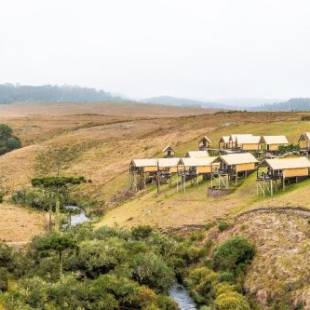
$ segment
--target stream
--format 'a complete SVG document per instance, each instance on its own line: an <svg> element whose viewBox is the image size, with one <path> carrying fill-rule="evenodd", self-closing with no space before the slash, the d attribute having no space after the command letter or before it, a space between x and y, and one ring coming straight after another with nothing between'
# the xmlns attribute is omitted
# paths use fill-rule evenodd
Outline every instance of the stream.
<svg viewBox="0 0 310 310"><path fill-rule="evenodd" d="M170 290L169 292L169 296L177 303L180 310L195 310L197 309L196 305L183 286L179 284L175 284Z"/></svg>
<svg viewBox="0 0 310 310"><path fill-rule="evenodd" d="M71 226L75 226L81 224L82 224L90 220L83 209L77 206L72 205L64 206L64 208L68 211L70 211L69 220L69 222ZM79 213L75 213L78 211L79 211Z"/></svg>

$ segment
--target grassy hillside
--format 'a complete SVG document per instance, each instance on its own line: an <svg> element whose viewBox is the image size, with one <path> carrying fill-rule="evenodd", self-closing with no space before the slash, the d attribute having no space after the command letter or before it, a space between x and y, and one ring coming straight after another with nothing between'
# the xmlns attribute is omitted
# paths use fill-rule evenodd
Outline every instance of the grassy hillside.
<svg viewBox="0 0 310 310"><path fill-rule="evenodd" d="M203 183L198 186L189 187L185 192L177 192L175 187L163 187L161 195L157 195L154 188L149 188L126 201L126 190L129 184L128 173L128 164L132 158L160 156L162 148L170 143L175 147L177 154L181 156L189 150L197 149L198 138L206 134L211 138L215 147L220 136L233 133L274 134L286 134L291 142L296 142L300 133L309 130L309 122L301 121L301 114L295 113L231 113L201 114L203 110L171 108L151 106L141 110L140 106L97 104L87 108L82 105L42 105L38 111L31 104L26 111L24 106L0 107L10 113L0 115L0 122L5 122L12 126L16 134L20 136L25 147L0 157L0 175L1 185L8 198L12 192L21 187L29 186L31 178L40 175L54 175L59 168L62 175L82 175L92 182L81 186L79 191L80 195L96 200L101 207L109 210L98 225L120 225L131 226L143 223L165 228L208 223L216 218L237 213L250 208L266 204L277 205L277 201L293 204L307 188L302 186L294 191L274 198L262 201L256 197L255 177L250 177L238 187L234 193L220 199L207 197L207 183ZM54 153L55 150L60 150L63 160L60 166ZM308 205L300 199L299 205Z"/></svg>

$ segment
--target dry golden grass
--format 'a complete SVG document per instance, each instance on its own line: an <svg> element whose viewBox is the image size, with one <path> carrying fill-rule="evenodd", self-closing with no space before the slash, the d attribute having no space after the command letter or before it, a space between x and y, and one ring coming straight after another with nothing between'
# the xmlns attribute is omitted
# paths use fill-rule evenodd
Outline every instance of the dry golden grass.
<svg viewBox="0 0 310 310"><path fill-rule="evenodd" d="M30 241L33 237L45 231L47 224L47 219L46 214L37 212L28 208L20 207L6 203L2 203L0 206L0 241L12 243L21 242L26 242Z"/></svg>
<svg viewBox="0 0 310 310"><path fill-rule="evenodd" d="M56 174L49 150L58 149L65 149L68 160L62 168L61 173L67 175L82 175L93 181L80 187L81 194L97 200L107 206L114 205L113 202L128 185L128 164L132 158L159 156L164 146L171 144L176 148L177 154L181 156L188 150L196 149L199 137L207 134L215 143L221 135L232 133L249 132L260 134L266 133L287 133L294 142L300 133L306 130L308 123L300 121L300 113L229 113L203 114L206 110L156 106L108 104L78 105L74 104L62 105L50 104L48 105L24 105L0 106L0 122L7 122L21 138L25 147L0 157L0 175L1 185L8 195L21 186L29 186L31 178L40 174ZM222 199L210 199L206 195L207 184L192 188L184 193L176 193L175 188L165 190L159 197L152 191L148 191L127 202L118 208L112 210L105 216L100 224L131 226L144 223L162 227L179 226L205 223L215 218L237 213L255 203L255 180L250 178L234 193Z"/></svg>

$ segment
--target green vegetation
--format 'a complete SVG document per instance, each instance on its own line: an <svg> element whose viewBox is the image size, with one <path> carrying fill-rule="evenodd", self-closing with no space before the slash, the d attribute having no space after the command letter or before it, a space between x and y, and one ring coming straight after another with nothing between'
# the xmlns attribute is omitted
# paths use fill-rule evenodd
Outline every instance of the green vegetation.
<svg viewBox="0 0 310 310"><path fill-rule="evenodd" d="M4 124L0 124L0 155L2 155L15 149L17 149L21 147L21 143L19 139L13 135L13 131L8 125Z"/></svg>
<svg viewBox="0 0 310 310"><path fill-rule="evenodd" d="M282 154L293 152L299 152L300 150L300 148L298 144L294 145L296 144L290 144L286 146L280 145L279 148L279 153Z"/></svg>
<svg viewBox="0 0 310 310"><path fill-rule="evenodd" d="M239 283L220 280L220 274L212 269L211 265L215 265L215 261L226 266L226 262L221 262L221 256L215 255L209 255L211 243L204 244L200 238L176 237L168 236L153 230L147 226L137 227L131 230L115 229L103 227L95 231L88 224L77 228L73 228L60 232L54 232L33 239L26 251L15 251L5 245L0 244L0 282L1 298L7 310L14 309L136 309L154 310L158 309L177 310L177 305L168 295L169 289L177 279L184 280L192 295L199 305L211 306L215 309L221 310L232 309L249 309L247 300L242 294ZM241 253L241 245L230 246L231 251ZM215 249L215 253L221 252L226 243ZM242 263L250 263L248 259L240 259ZM8 285L9 281L14 281L14 286Z"/></svg>
<svg viewBox="0 0 310 310"><path fill-rule="evenodd" d="M243 277L246 267L252 259L255 253L254 247L245 239L241 237L235 237L226 241L214 249L213 253L207 260L205 256L185 272L185 283L194 299L198 304L208 306L212 309L225 310L235 309L244 310L251 308L246 298L242 295Z"/></svg>

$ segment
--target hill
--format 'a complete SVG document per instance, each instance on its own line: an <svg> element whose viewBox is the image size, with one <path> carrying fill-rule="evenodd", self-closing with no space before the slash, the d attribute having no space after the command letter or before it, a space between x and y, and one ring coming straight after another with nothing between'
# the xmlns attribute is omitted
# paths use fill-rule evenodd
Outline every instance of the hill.
<svg viewBox="0 0 310 310"><path fill-rule="evenodd" d="M146 190L133 194L129 192L128 165L132 158L139 158L161 156L161 151L169 142L176 150L177 156L182 156L189 150L197 149L197 142L200 137L207 134L211 139L215 148L219 138L230 133L277 134L285 134L291 143L296 143L300 134L309 130L309 121L302 121L309 113L222 112L206 114L204 109L195 108L164 107L159 105L142 105L101 103L85 105L69 104L23 105L0 106L0 121L9 124L22 142L23 148L10 152L0 157L0 186L5 194L5 203L0 204L1 212L0 231L5 233L4 241L17 242L25 242L46 229L46 213L26 209L10 204L10 195L18 189L29 187L33 177L40 175L55 175L57 160L53 156L53 149L61 150L64 161L60 171L64 175L82 175L92 181L82 185L76 190L76 194L95 202L104 213L96 222L96 227L108 226L133 227L141 224L150 225L166 232L186 232L196 229L203 231L208 227L213 226L204 236L215 244L231 235L244 235L255 243L258 254L252 264L245 280L245 289L265 310L273 298L283 297L291 305L309 301L309 289L305 280L309 273L306 253L309 247L308 219L298 213L301 208L310 210L310 202L306 199L310 194L310 179L289 187L286 191L277 194L273 197L258 197L256 193L256 177L252 175L239 184L231 194L221 198L212 198L207 195L208 180L197 185L187 182L185 192L177 192L174 179L171 185L167 184L161 186L161 193L157 194L156 189L151 185ZM229 224L225 231L219 232L218 223L224 221ZM292 209L289 214L278 214L283 209ZM267 212L261 213L257 210L267 208Z"/></svg>
<svg viewBox="0 0 310 310"><path fill-rule="evenodd" d="M291 112L294 111L310 111L310 98L292 98L287 101L278 103L268 104L261 105L254 108L250 108L250 110L259 111L274 111L272 112L281 111Z"/></svg>
<svg viewBox="0 0 310 310"><path fill-rule="evenodd" d="M169 96L161 96L157 97L147 98L140 100L143 102L148 103L165 105L174 106L188 106L205 108L214 109L219 109L230 108L228 107L230 106L219 103L212 102L208 102L197 100L190 99L186 98L181 98Z"/></svg>
<svg viewBox="0 0 310 310"><path fill-rule="evenodd" d="M0 84L0 104L5 104L17 102L91 102L111 100L119 100L119 97L114 97L109 93L102 90L98 90L91 88L82 87L74 86L56 86L52 85L32 86L24 85L4 84Z"/></svg>

